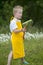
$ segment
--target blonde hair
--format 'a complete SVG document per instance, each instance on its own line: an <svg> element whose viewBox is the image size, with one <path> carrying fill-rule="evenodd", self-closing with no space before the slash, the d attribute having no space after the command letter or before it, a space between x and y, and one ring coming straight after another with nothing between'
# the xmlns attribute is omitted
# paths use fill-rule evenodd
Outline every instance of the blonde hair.
<svg viewBox="0 0 43 65"><path fill-rule="evenodd" d="M23 9L23 7L18 5L14 7L13 10L13 16L14 14L14 13L18 11L18 9L24 10Z"/></svg>

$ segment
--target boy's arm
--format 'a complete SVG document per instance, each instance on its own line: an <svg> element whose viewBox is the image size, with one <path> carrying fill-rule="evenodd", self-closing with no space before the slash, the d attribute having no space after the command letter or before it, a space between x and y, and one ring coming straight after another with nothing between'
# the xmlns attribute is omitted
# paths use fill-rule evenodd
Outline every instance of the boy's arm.
<svg viewBox="0 0 43 65"><path fill-rule="evenodd" d="M26 32L26 28L25 27L20 30L14 29L13 31L16 33L22 32Z"/></svg>
<svg viewBox="0 0 43 65"><path fill-rule="evenodd" d="M13 29L15 30L12 30L16 33L22 32L22 30Z"/></svg>

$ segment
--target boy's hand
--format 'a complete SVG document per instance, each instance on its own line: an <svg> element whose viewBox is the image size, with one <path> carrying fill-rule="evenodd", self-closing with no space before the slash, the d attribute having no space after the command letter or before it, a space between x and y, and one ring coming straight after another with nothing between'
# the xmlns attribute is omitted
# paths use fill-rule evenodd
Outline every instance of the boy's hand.
<svg viewBox="0 0 43 65"><path fill-rule="evenodd" d="M26 32L26 27L22 28L22 31L25 32Z"/></svg>

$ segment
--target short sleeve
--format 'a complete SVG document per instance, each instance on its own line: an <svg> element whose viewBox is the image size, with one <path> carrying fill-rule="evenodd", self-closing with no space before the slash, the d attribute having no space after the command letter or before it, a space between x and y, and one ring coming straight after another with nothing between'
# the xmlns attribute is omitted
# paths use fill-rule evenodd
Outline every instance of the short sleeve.
<svg viewBox="0 0 43 65"><path fill-rule="evenodd" d="M16 21L15 22L14 20L10 22L10 30L11 32L15 29L17 28Z"/></svg>

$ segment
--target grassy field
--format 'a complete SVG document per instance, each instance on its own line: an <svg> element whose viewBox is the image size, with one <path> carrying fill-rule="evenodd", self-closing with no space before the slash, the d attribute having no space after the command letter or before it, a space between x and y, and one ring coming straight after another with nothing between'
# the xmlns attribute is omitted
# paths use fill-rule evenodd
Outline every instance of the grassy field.
<svg viewBox="0 0 43 65"><path fill-rule="evenodd" d="M25 44L24 42L25 46L25 51L26 55L25 59L30 63L27 65L43 65L43 39L37 39L39 40L32 39L30 40L24 40ZM7 65L7 58L11 48L11 44L9 40L8 42L0 42L0 65ZM16 60L14 60L12 59L11 65L24 65L20 63L20 59Z"/></svg>

